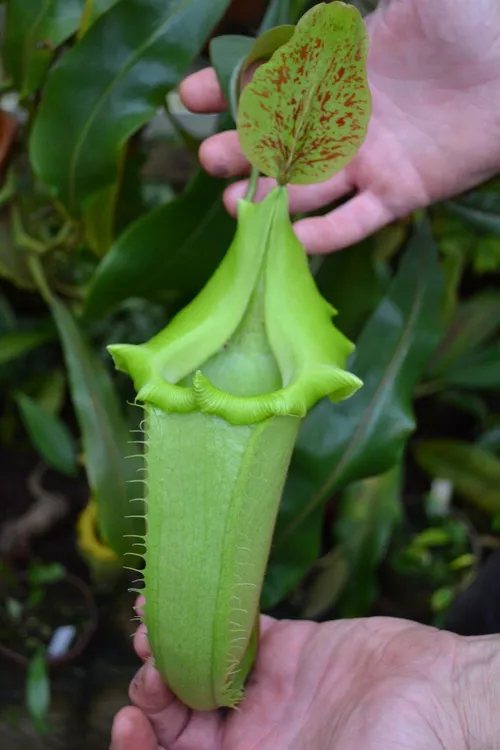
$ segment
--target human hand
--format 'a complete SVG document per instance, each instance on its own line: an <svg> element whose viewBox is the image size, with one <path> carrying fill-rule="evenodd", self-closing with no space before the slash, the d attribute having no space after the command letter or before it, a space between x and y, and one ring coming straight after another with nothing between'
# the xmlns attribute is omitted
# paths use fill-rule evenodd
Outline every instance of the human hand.
<svg viewBox="0 0 500 750"><path fill-rule="evenodd" d="M460 750L498 747L498 702L500 694L498 637L467 639L403 620L376 618L325 623L278 621L264 617L258 659L246 687L246 696L239 709L228 712L193 712L179 702L162 682L159 674L148 661L131 682L130 698L135 705L119 711L113 726L111 750L302 750ZM144 661L149 655L144 626L140 626L135 638L135 650Z"/></svg>
<svg viewBox="0 0 500 750"><path fill-rule="evenodd" d="M372 117L366 139L358 153L345 169L326 182L308 186L292 186L289 190L292 213L310 212L354 193L348 201L324 216L300 220L295 225L296 233L310 253L328 252L357 242L388 223L417 209L477 185L500 171L500 2L494 0L382 0L379 8L366 19L370 38L368 74L373 101ZM235 131L214 135L202 144L199 156L205 169L216 176L231 177L248 173L249 167L239 147ZM214 71L209 68L187 77L181 86L180 93L184 104L194 112L216 112L226 108ZM238 198L243 196L247 186L239 182L225 191L225 205L234 215ZM267 179L262 181L256 199L262 198L274 183Z"/></svg>

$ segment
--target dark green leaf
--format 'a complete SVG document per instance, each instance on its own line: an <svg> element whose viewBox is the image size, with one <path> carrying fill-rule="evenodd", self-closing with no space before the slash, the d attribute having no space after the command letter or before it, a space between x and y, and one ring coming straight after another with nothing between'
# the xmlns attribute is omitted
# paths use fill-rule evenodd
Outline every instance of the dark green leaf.
<svg viewBox="0 0 500 750"><path fill-rule="evenodd" d="M89 315L99 315L128 297L140 297L154 300L169 290L195 292L207 281L221 260L234 234L235 222L226 212L221 199L224 182L200 172L184 195L152 211L130 226L114 244L95 272L89 289L86 310Z"/></svg>
<svg viewBox="0 0 500 750"><path fill-rule="evenodd" d="M261 610L265 612L271 609L283 599L291 591L299 584L304 575L304 563L287 560L282 566L279 562L269 565L267 570L261 597Z"/></svg>
<svg viewBox="0 0 500 750"><path fill-rule="evenodd" d="M437 259L437 251L427 223L423 221L416 229L388 292L366 324L348 368L364 381L363 387L349 400L334 405L325 399L310 412L299 435L280 510L270 565L293 565L298 583L300 566L304 575L318 553L324 501L337 490L356 480L384 472L399 462L407 440L415 425L412 407L412 395L424 368L439 338L439 313L441 302L442 281ZM308 539L307 546L302 548L303 534Z"/></svg>
<svg viewBox="0 0 500 750"><path fill-rule="evenodd" d="M51 307L62 343L68 374L71 395L81 432L87 473L92 493L97 505L99 530L104 540L116 553L121 555L130 548L130 539L124 535L141 533L143 521L129 516L141 513L141 503L130 504L130 500L138 495L137 485L127 481L133 478L137 480L135 460L130 458L130 438L126 422L120 409L110 376L99 361L94 351L89 347L71 314L59 300L52 298Z"/></svg>
<svg viewBox="0 0 500 750"><path fill-rule="evenodd" d="M15 397L20 410L23 423L33 444L49 466L62 473L69 476L74 476L77 471L77 464L76 451L73 439L65 424L54 415L46 411L34 400L22 393L17 393Z"/></svg>
<svg viewBox="0 0 500 750"><path fill-rule="evenodd" d="M465 269L467 264L466 252L461 248L452 245L448 252L444 252L441 258L441 265L444 283L444 289L442 311L441 315L444 325L449 324L453 318L459 302L460 294L460 287Z"/></svg>
<svg viewBox="0 0 500 750"><path fill-rule="evenodd" d="M51 187L72 214L77 214L90 196L116 180L118 155L125 140L148 121L164 102L166 93L178 83L229 4L229 0L138 0L128 0L116 4L92 26L76 46L65 55L50 75L35 123L31 140L31 161L38 176Z"/></svg>
<svg viewBox="0 0 500 750"><path fill-rule="evenodd" d="M314 578L307 588L305 604L301 611L301 616L307 619L315 619L327 613L334 607L349 579L349 567L343 553L345 549L336 546L332 551L318 561Z"/></svg>
<svg viewBox="0 0 500 750"><path fill-rule="evenodd" d="M496 454L500 454L500 423L495 425L482 434L480 438L478 439L477 444L484 449Z"/></svg>
<svg viewBox="0 0 500 750"><path fill-rule="evenodd" d="M107 253L114 239L114 219L116 202L119 188L119 182L117 181L96 193L87 203L82 213L82 221L85 231L85 237L88 244L97 257L101 258Z"/></svg>
<svg viewBox="0 0 500 750"><path fill-rule="evenodd" d="M466 205L464 202L450 201L445 204L452 212L459 216L477 229L500 236L500 206L497 206L497 213ZM497 195L496 201L498 205L500 201Z"/></svg>
<svg viewBox="0 0 500 750"><path fill-rule="evenodd" d="M277 26L288 24L296 24L307 5L307 0L271 0L260 28L260 33Z"/></svg>
<svg viewBox="0 0 500 750"><path fill-rule="evenodd" d="M44 331L23 331L25 332L8 333L0 337L0 365L17 358L31 351L49 340L52 336Z"/></svg>
<svg viewBox="0 0 500 750"><path fill-rule="evenodd" d="M348 252L332 253L326 256L315 278L319 289L324 297L339 311L334 323L349 339L356 340L367 320L387 290L390 279L386 266L374 257L374 240L371 238L350 248Z"/></svg>
<svg viewBox="0 0 500 750"><path fill-rule="evenodd" d="M6 70L12 78L14 85L23 98L30 95L41 86L54 56L56 49L78 29L84 6L84 0L8 0L3 49L3 57Z"/></svg>
<svg viewBox="0 0 500 750"><path fill-rule="evenodd" d="M80 28L80 36L87 32L89 28L93 25L100 16L107 12L110 8L116 4L119 0L85 0L85 8Z"/></svg>
<svg viewBox="0 0 500 750"><path fill-rule="evenodd" d="M429 377L435 377L446 373L447 369L463 356L488 340L500 329L500 293L492 291L479 294L459 306L443 338L430 361L428 371Z"/></svg>
<svg viewBox="0 0 500 750"><path fill-rule="evenodd" d="M415 424L412 408L412 395L423 369L439 338L437 315L441 299L442 286L435 245L426 222L421 222L409 244L397 274L386 295L370 318L359 339L349 369L362 379L364 385L351 399L337 404L324 400L307 417L299 436L291 471L289 491L293 494L294 476L300 475L297 503L292 504L303 518L336 490L358 479L379 474L397 463ZM295 526L299 520L296 514L290 526Z"/></svg>
<svg viewBox="0 0 500 750"><path fill-rule="evenodd" d="M433 477L450 480L458 493L471 503L489 515L494 515L500 512L500 460L486 450L474 444L451 440L429 440L419 442L415 448L415 457L420 466Z"/></svg>
<svg viewBox="0 0 500 750"><path fill-rule="evenodd" d="M467 388L477 388L496 389L500 388L500 342L486 346L463 357L456 361L442 376L446 383Z"/></svg>
<svg viewBox="0 0 500 750"><path fill-rule="evenodd" d="M318 573L308 588L306 605L302 613L305 618L316 617L325 614L340 601L339 612L342 617L354 617L367 615L377 593L376 569L387 549L394 526L401 516L400 491L401 467L398 465L385 474L351 484L343 493L340 505L339 516L334 528L335 548L317 563Z"/></svg>
<svg viewBox="0 0 500 750"><path fill-rule="evenodd" d="M33 289L34 285L28 265L26 251L22 248L14 241L10 217L10 212L3 211L0 217L0 276L6 279L21 289Z"/></svg>
<svg viewBox="0 0 500 750"><path fill-rule="evenodd" d="M387 550L395 524L400 520L402 507L400 500L401 480L401 466L398 465L385 474L352 484L343 493L340 508L340 513L334 532L336 541L343 551L343 557L348 564L349 574L349 585L345 588L339 604L340 615L345 618L367 616L377 594L376 570Z"/></svg>
<svg viewBox="0 0 500 750"><path fill-rule="evenodd" d="M435 398L440 402L457 410L470 415L483 424L488 415L489 408L484 398L474 392L451 388L446 389L437 393ZM426 383L422 387L426 389Z"/></svg>
<svg viewBox="0 0 500 750"><path fill-rule="evenodd" d="M301 581L309 569L317 559L321 551L321 537L323 522L323 518L321 513L316 512L309 515L301 524L299 530L277 546L272 551L270 562L267 569L261 599L261 607L264 611L270 609L286 597ZM280 513L288 515L293 513L294 508L289 506L289 500L294 501L286 492L281 501ZM300 483L302 477L297 477L297 482Z"/></svg>
<svg viewBox="0 0 500 750"><path fill-rule="evenodd" d="M28 667L26 682L26 705L35 725L40 733L44 733L47 729L46 722L46 718L50 704L51 693L50 680L44 650L41 646L31 658Z"/></svg>
<svg viewBox="0 0 500 750"><path fill-rule="evenodd" d="M224 35L213 39L210 44L210 59L215 71L226 101L229 105L233 119L236 123L237 113L238 87L239 71L242 63L252 48L255 39L239 35Z"/></svg>
<svg viewBox="0 0 500 750"><path fill-rule="evenodd" d="M6 295L7 294L0 293L0 333L13 332L17 328L16 315L13 309L11 302Z"/></svg>
<svg viewBox="0 0 500 750"><path fill-rule="evenodd" d="M361 14L364 16L374 11L377 7L379 3L379 0L351 0L351 3L356 7L357 7Z"/></svg>

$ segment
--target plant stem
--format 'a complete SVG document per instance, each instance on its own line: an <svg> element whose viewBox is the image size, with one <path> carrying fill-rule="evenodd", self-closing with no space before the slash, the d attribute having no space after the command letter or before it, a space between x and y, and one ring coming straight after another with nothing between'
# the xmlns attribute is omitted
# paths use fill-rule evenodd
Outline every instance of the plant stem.
<svg viewBox="0 0 500 750"><path fill-rule="evenodd" d="M52 299L52 294L44 273L42 265L38 256L31 253L29 253L27 258L29 267L36 285L42 297L49 306Z"/></svg>
<svg viewBox="0 0 500 750"><path fill-rule="evenodd" d="M245 195L245 199L249 201L253 201L257 189L259 176L259 171L257 167L252 167L251 175L249 181L247 190Z"/></svg>

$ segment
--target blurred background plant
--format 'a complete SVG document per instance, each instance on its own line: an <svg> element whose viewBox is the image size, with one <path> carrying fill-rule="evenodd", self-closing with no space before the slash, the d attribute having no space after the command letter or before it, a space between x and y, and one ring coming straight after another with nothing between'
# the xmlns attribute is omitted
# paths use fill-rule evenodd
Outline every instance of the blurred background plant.
<svg viewBox="0 0 500 750"><path fill-rule="evenodd" d="M136 665L129 642L131 604L125 567L133 568L134 536L142 527L141 410L128 405L134 396L127 379L114 372L105 345L120 340L138 344L156 333L202 287L224 255L236 226L220 201L226 182L206 176L196 164L199 141L216 130L232 127L231 116L194 116L183 109L175 89L185 73L213 61L228 98L234 102L235 71L247 56L259 31L295 21L312 4L301 0L238 0L10 0L2 5L2 73L0 110L0 458L3 474L0 510L0 555L6 572L20 580L35 566L61 566L85 586L92 585L86 613L91 620L96 599L100 617L97 631L64 671L48 672L44 655L58 623L53 623L32 652L28 679L1 679L0 745L22 747L107 747L110 716L126 699L126 683ZM276 615L321 619L381 614L408 617L469 634L500 631L500 335L500 180L495 179L475 190L396 223L347 251L310 260L321 292L340 311L335 324L358 345L349 367L364 380L364 388L346 403L321 402L308 417L298 441L282 503L262 600L263 609ZM24 701L26 683L28 706L38 727L51 729L42 742L14 712ZM45 723L51 675L55 683L52 721ZM15 598L5 593L0 611L12 617ZM364 14L376 3L354 2ZM111 700L95 702L105 689Z"/></svg>

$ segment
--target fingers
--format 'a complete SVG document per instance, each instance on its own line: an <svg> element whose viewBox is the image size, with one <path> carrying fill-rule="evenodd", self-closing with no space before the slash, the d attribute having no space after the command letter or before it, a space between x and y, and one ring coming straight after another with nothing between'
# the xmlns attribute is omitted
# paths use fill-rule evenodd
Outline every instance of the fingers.
<svg viewBox="0 0 500 750"><path fill-rule="evenodd" d="M134 638L134 648L137 654L142 661L146 661L151 655L151 654L147 637L147 630L145 625L141 624L137 629Z"/></svg>
<svg viewBox="0 0 500 750"><path fill-rule="evenodd" d="M181 100L186 107L193 112L200 113L217 113L226 110L228 106L225 100L218 82L217 77L213 68L206 68L185 78L182 82L179 89L179 93Z"/></svg>
<svg viewBox="0 0 500 750"><path fill-rule="evenodd" d="M134 707L128 707L121 710L116 716L113 722L111 737L111 745L110 750L147 750L157 750L158 746L155 733L151 725L143 713L138 709Z"/></svg>
<svg viewBox="0 0 500 750"><path fill-rule="evenodd" d="M319 254L331 252L348 246L360 241L397 218L376 195L367 191L355 196L344 204L324 216L304 219L297 222L294 226L295 231L308 253Z"/></svg>
<svg viewBox="0 0 500 750"><path fill-rule="evenodd" d="M141 616L139 617L144 617L144 612L145 598L141 593L136 599L134 606L134 609L137 615Z"/></svg>
<svg viewBox="0 0 500 750"><path fill-rule="evenodd" d="M158 743L166 748L177 740L184 731L190 719L190 710L176 699L174 695L164 683L160 675L151 662L146 662L137 673L130 686L129 695L132 702L141 711L148 720L154 731ZM137 748L141 747L137 743Z"/></svg>
<svg viewBox="0 0 500 750"><path fill-rule="evenodd" d="M345 170L331 179L322 183L307 185L292 185L288 186L289 203L290 211L293 214L312 211L327 205L344 196L353 189ZM244 196L248 185L248 181L241 181L228 187L224 194L224 201L226 208L231 214L235 215L238 200ZM276 185L276 181L269 178L260 178L256 193L255 200L260 202Z"/></svg>
<svg viewBox="0 0 500 750"><path fill-rule="evenodd" d="M213 136L204 141L201 146L199 152L199 157L202 165L206 171L215 176L227 178L247 174L250 172L250 166L242 152L236 131L228 131Z"/></svg>

